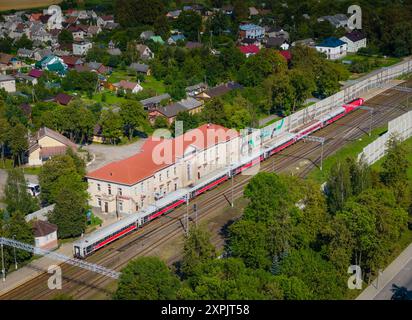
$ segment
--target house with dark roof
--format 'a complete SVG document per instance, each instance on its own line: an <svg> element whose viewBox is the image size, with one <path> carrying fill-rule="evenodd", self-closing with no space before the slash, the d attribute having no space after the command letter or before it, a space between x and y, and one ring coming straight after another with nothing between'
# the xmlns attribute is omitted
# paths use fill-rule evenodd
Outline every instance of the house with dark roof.
<svg viewBox="0 0 412 320"><path fill-rule="evenodd" d="M348 16L344 14L337 14L333 16L323 16L317 19L318 22L322 22L326 21L333 25L336 28L340 28L340 27L344 28L348 26Z"/></svg>
<svg viewBox="0 0 412 320"><path fill-rule="evenodd" d="M152 97L142 100L140 100L140 102L143 106L145 110L149 110L157 107L161 105L164 100L167 103L169 100L170 102L171 96L167 93L164 94Z"/></svg>
<svg viewBox="0 0 412 320"><path fill-rule="evenodd" d="M84 63L82 59L77 56L67 55L65 55L61 57L63 61L68 67L69 69L73 69L74 68L78 65L82 65Z"/></svg>
<svg viewBox="0 0 412 320"><path fill-rule="evenodd" d="M69 104L73 98L73 97L67 94L63 93L59 93L55 96L54 100L55 102L65 106Z"/></svg>
<svg viewBox="0 0 412 320"><path fill-rule="evenodd" d="M334 60L342 58L346 56L347 52L347 43L341 40L334 37L329 37L316 46L316 50L326 55L327 59L332 60Z"/></svg>
<svg viewBox="0 0 412 320"><path fill-rule="evenodd" d="M135 72L144 74L148 76L151 74L150 66L146 64L138 63L132 63L129 67L130 70Z"/></svg>
<svg viewBox="0 0 412 320"><path fill-rule="evenodd" d="M190 114L194 114L200 112L203 108L203 101L195 99L190 97L179 101L175 103L170 104L163 107L160 106L153 110L149 114L149 119L152 125L157 117L162 116L167 118L169 124L173 123L178 113L183 112L189 112Z"/></svg>
<svg viewBox="0 0 412 320"><path fill-rule="evenodd" d="M208 85L205 83L201 82L201 83L196 84L185 88L186 94L186 95L190 97L194 97L199 94L203 92L208 89Z"/></svg>
<svg viewBox="0 0 412 320"><path fill-rule="evenodd" d="M58 246L58 242L57 231L58 229L57 225L44 221L40 220L36 220L33 224L33 231L35 243L35 247L38 249L49 250L55 250Z"/></svg>
<svg viewBox="0 0 412 320"><path fill-rule="evenodd" d="M31 166L37 166L41 165L46 161L54 156L58 155L65 154L68 148L71 148L75 152L77 148L76 144L61 134L57 132L46 127L43 127L30 138L29 145L29 149L27 150L28 160L28 164Z"/></svg>
<svg viewBox="0 0 412 320"><path fill-rule="evenodd" d="M356 29L355 29L339 39L347 44L347 51L351 53L355 53L360 49L362 48L366 48L367 44L367 39L365 34L360 31Z"/></svg>
<svg viewBox="0 0 412 320"><path fill-rule="evenodd" d="M196 96L197 99L206 100L212 99L218 97L219 97L233 90L242 90L243 86L235 82L230 82L217 86L209 89L201 93Z"/></svg>
<svg viewBox="0 0 412 320"><path fill-rule="evenodd" d="M265 42L266 42L265 44L266 48L271 48L278 49L287 50L289 49L289 45L288 41L284 38L280 36L276 37L268 37Z"/></svg>

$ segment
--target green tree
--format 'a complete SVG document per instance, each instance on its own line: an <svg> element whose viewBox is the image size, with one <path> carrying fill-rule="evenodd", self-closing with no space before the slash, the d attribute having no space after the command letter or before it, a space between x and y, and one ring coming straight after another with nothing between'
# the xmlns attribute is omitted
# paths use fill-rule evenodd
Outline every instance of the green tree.
<svg viewBox="0 0 412 320"><path fill-rule="evenodd" d="M119 280L119 284L117 290L114 295L114 299L119 300L167 300L176 299L176 294L179 289L180 285L178 278L171 272L165 263L156 257L140 257L130 262L122 271L122 274Z"/></svg>
<svg viewBox="0 0 412 320"><path fill-rule="evenodd" d="M24 48L29 49L31 50L33 46L33 42L29 39L28 38L26 34L23 34L21 38L16 41L15 44L16 48Z"/></svg>
<svg viewBox="0 0 412 320"><path fill-rule="evenodd" d="M116 144L119 139L121 138L123 125L122 124L122 120L119 114L115 113L111 110L104 110L102 113L100 123L103 129L102 130L102 135L104 139L108 141L112 144Z"/></svg>
<svg viewBox="0 0 412 320"><path fill-rule="evenodd" d="M289 75L290 77L290 83L294 89L294 93L293 95L294 99L292 105L292 112L295 112L296 108L302 106L306 99L312 96L312 92L316 91L316 84L314 80L309 73L302 70L294 69L291 70Z"/></svg>
<svg viewBox="0 0 412 320"><path fill-rule="evenodd" d="M2 118L0 118L0 144L1 154L1 158L4 164L4 159L5 147L7 143L9 137L8 136L10 130L10 126L7 120Z"/></svg>
<svg viewBox="0 0 412 320"><path fill-rule="evenodd" d="M120 105L120 110L119 114L123 124L123 126L130 140L133 136L134 132L137 130L143 131L148 127L148 123L147 114L144 109L141 103L136 101L129 100L126 102L122 102Z"/></svg>
<svg viewBox="0 0 412 320"><path fill-rule="evenodd" d="M64 29L59 33L58 38L58 43L59 41L60 45L65 44L69 44L73 43L73 33L66 29Z"/></svg>
<svg viewBox="0 0 412 320"><path fill-rule="evenodd" d="M154 24L153 26L155 34L156 34L162 37L162 39L168 39L170 35L170 24L166 16L167 15L159 15L154 22Z"/></svg>
<svg viewBox="0 0 412 320"><path fill-rule="evenodd" d="M202 25L202 18L197 12L189 10L190 11L182 11L178 18L176 22L176 24L178 27L184 34L189 40L194 40L192 41L198 40L201 31Z"/></svg>
<svg viewBox="0 0 412 320"><path fill-rule="evenodd" d="M33 212L39 209L39 206L35 198L34 198L28 193L27 188L26 182L22 169L15 169L8 170L8 175L6 184L4 192L5 192L5 198L4 200L7 206L8 212L12 213L18 211L25 215Z"/></svg>
<svg viewBox="0 0 412 320"><path fill-rule="evenodd" d="M348 162L344 160L345 161L337 161L332 167L328 177L327 186L327 196L329 208L332 213L342 210L344 206L346 201L352 194L351 176Z"/></svg>
<svg viewBox="0 0 412 320"><path fill-rule="evenodd" d="M134 27L142 25L152 25L157 18L164 13L164 5L162 0L115 0L115 10L116 20L124 27Z"/></svg>
<svg viewBox="0 0 412 320"><path fill-rule="evenodd" d="M79 236L84 233L86 226L86 211L88 207L87 204L87 194L85 191L81 192L73 189L71 185L63 183L59 185L59 190L55 197L55 206L53 211L49 217L49 221L57 225L58 227L58 234L59 238L70 238ZM67 177L65 180L68 181Z"/></svg>
<svg viewBox="0 0 412 320"><path fill-rule="evenodd" d="M9 146L15 162L21 165L23 161L23 156L28 148L28 141L27 136L28 132L26 127L18 122L16 125L12 126L9 132L8 140L9 142Z"/></svg>
<svg viewBox="0 0 412 320"><path fill-rule="evenodd" d="M199 227L195 226L190 229L189 234L185 239L183 251L182 270L186 277L191 276L194 272L197 266L205 261L212 259L216 257L216 250L210 240L210 233L203 227Z"/></svg>
<svg viewBox="0 0 412 320"><path fill-rule="evenodd" d="M246 1L240 0L234 0L233 3L233 12L236 19L238 22L245 20L249 17L249 11L248 6Z"/></svg>

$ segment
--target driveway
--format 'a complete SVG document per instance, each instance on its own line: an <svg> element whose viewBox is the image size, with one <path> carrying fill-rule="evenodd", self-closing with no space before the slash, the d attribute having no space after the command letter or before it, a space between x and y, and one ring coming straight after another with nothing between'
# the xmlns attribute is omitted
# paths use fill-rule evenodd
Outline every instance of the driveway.
<svg viewBox="0 0 412 320"><path fill-rule="evenodd" d="M83 147L83 149L88 151L93 159L87 168L87 173L97 169L102 167L113 161L118 161L129 157L139 152L140 152L142 145L145 143L146 139L141 139L131 144L119 146L98 144L93 144Z"/></svg>

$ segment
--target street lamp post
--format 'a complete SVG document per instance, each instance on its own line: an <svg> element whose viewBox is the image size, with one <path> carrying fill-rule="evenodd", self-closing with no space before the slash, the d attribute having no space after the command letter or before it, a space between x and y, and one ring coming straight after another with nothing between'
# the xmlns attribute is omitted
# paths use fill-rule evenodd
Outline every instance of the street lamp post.
<svg viewBox="0 0 412 320"><path fill-rule="evenodd" d="M17 262L16 253L16 249L17 248L13 247L14 253L15 270L17 270L18 267ZM13 235L13 240L15 240L16 236L17 235Z"/></svg>
<svg viewBox="0 0 412 320"><path fill-rule="evenodd" d="M231 207L234 207L234 175L232 172L231 177Z"/></svg>

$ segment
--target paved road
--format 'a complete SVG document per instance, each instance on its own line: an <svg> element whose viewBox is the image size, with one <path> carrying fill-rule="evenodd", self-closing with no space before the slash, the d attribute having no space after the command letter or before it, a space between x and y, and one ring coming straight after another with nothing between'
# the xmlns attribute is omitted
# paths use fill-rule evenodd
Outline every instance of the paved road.
<svg viewBox="0 0 412 320"><path fill-rule="evenodd" d="M411 301L412 299L412 258L407 265L403 267L387 285L375 296L374 300L390 300L395 292L391 290L397 287L400 288L405 288L408 292Z"/></svg>
<svg viewBox="0 0 412 320"><path fill-rule="evenodd" d="M379 278L374 280L372 284L365 289L357 298L357 300L390 300L394 293L391 289L393 289L394 285L400 288L404 288L404 290L409 292L410 299L412 300L412 244L410 244L381 274L380 274Z"/></svg>
<svg viewBox="0 0 412 320"><path fill-rule="evenodd" d="M134 143L122 146L118 146L98 144L91 144L82 148L88 151L95 160L86 168L88 172L95 170L111 162L121 160L131 156L139 152L146 139L141 139Z"/></svg>

